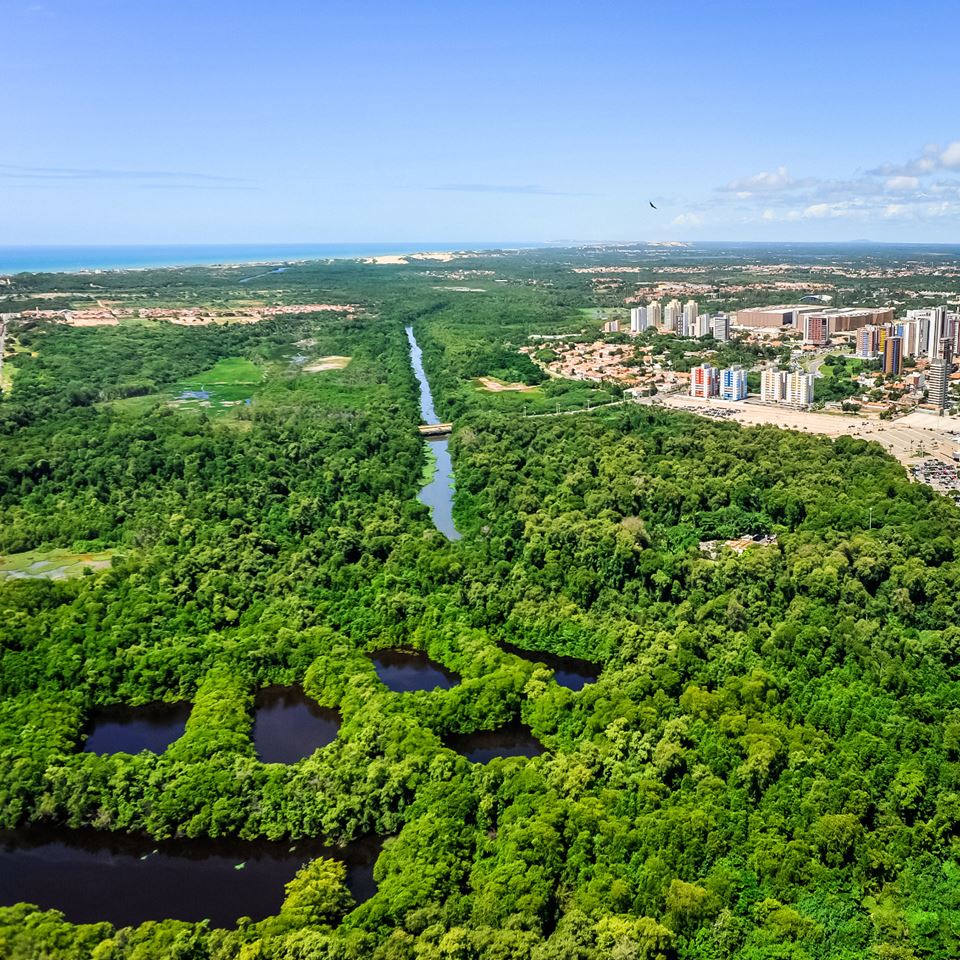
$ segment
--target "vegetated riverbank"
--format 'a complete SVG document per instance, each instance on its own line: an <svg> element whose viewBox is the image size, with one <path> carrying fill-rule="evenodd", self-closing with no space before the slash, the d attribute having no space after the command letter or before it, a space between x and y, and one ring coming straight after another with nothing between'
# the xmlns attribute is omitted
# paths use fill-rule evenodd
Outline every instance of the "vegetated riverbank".
<svg viewBox="0 0 960 960"><path fill-rule="evenodd" d="M424 441L427 445L427 463L424 470L424 478L419 498L429 509L435 525L451 541L460 540L461 534L453 520L454 492L453 466L447 439ZM424 370L421 351L411 326L406 326L405 331L410 347L411 365L418 384L421 415L424 424L434 424L438 422L429 383Z"/></svg>

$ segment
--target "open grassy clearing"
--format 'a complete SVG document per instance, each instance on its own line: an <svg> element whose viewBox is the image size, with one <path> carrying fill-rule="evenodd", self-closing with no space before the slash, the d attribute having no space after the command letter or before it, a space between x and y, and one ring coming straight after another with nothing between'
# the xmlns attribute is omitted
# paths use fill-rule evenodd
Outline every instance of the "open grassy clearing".
<svg viewBox="0 0 960 960"><path fill-rule="evenodd" d="M62 549L45 551L39 550L0 556L0 578L17 579L67 579L82 576L86 570L100 570L109 568L115 551L88 552L78 553Z"/></svg>
<svg viewBox="0 0 960 960"><path fill-rule="evenodd" d="M332 355L315 359L310 361L303 366L304 373L314 373L323 372L331 370L341 370L346 368L350 363L353 357Z"/></svg>
<svg viewBox="0 0 960 960"><path fill-rule="evenodd" d="M257 365L244 358L234 357L220 360L209 370L174 385L171 404L179 407L208 409L219 412L250 403L253 394L263 381L263 373Z"/></svg>

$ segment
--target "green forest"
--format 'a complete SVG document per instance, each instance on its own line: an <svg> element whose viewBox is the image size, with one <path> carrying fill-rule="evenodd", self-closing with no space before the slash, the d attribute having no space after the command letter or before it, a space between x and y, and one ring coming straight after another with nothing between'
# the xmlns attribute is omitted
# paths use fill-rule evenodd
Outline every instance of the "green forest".
<svg viewBox="0 0 960 960"><path fill-rule="evenodd" d="M383 839L373 898L355 904L335 860L308 863L290 882L279 914L226 929L168 919L126 928L81 923L29 904L0 904L0 956L17 960L721 960L945 959L960 956L960 508L909 477L876 443L720 422L619 401L616 391L546 378L518 349L532 334L577 333L583 303L604 305L556 254L469 264L504 271L505 284L471 278L485 293L446 292L420 268L311 265L260 281L267 300L359 304L356 312L285 315L258 324L190 327L140 320L85 330L33 319L17 328L12 387L0 400L0 556L59 550L110 552L110 567L67 579L0 579L0 829L25 831L41 825L167 838ZM259 687L292 682L343 717L338 739L295 764L260 763L251 740L251 704ZM459 542L441 536L417 495L427 459L404 326L414 326L440 418L451 421ZM162 753L98 754L81 750L86 719L100 706L190 700L186 733ZM98 277L119 298L158 295L183 304L239 298L241 271L196 269ZM384 648L419 649L461 677L450 689L398 694L386 688L365 653ZM498 728L521 718L546 752L473 764L444 744L451 735ZM506 651L505 645L592 660L600 677L576 692L558 684L549 667ZM34 275L19 280L23 307L45 292L75 303L76 278ZM771 533L773 545L706 555L699 541ZM222 377L229 405L180 404L179 395ZM487 394L472 385L482 375L538 387L534 394ZM309 374L299 355L351 357L346 367Z"/></svg>

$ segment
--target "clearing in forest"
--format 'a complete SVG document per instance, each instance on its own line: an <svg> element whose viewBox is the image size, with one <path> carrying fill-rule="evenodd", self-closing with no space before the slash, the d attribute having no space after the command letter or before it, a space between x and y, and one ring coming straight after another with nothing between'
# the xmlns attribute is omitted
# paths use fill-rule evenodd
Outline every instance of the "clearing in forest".
<svg viewBox="0 0 960 960"><path fill-rule="evenodd" d="M93 553L79 553L61 549L46 551L32 551L0 556L0 578L13 579L47 579L60 580L81 576L86 569L97 570L110 568L114 551L110 550Z"/></svg>
<svg viewBox="0 0 960 960"><path fill-rule="evenodd" d="M487 376L477 378L476 382L478 389L490 392L498 393L503 392L518 392L527 393L536 392L538 388L535 386L522 383L508 383L494 377Z"/></svg>
<svg viewBox="0 0 960 960"><path fill-rule="evenodd" d="M348 356L339 356L333 355L319 358L304 365L303 370L310 373L344 369L350 363L352 358Z"/></svg>
<svg viewBox="0 0 960 960"><path fill-rule="evenodd" d="M179 407L199 407L214 410L224 410L250 402L252 395L263 381L263 374L258 366L245 358L231 357L220 360L210 369L178 383L174 388L174 398L171 402Z"/></svg>

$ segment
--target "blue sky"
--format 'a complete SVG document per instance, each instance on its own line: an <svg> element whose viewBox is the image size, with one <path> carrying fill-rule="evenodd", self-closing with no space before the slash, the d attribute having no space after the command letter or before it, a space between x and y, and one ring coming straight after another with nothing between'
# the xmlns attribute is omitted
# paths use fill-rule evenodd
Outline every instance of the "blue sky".
<svg viewBox="0 0 960 960"><path fill-rule="evenodd" d="M937 2L687 2L364 2L182 2L178 0L0 0L4 38L0 90L0 244L701 239L901 240L960 242L960 81L951 45L960 28L960 5Z"/></svg>

